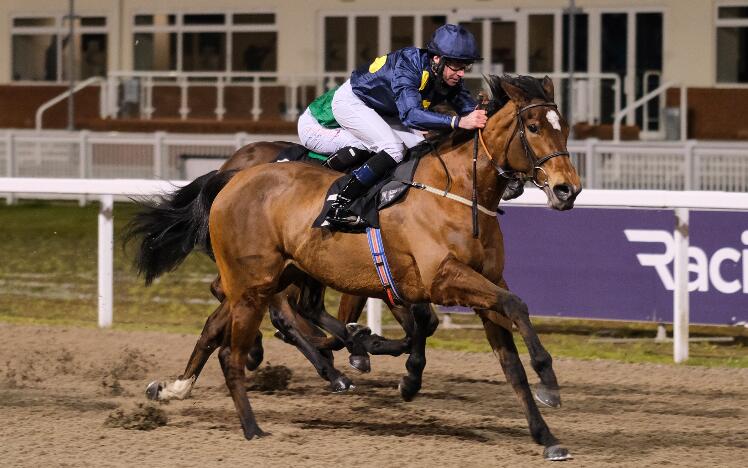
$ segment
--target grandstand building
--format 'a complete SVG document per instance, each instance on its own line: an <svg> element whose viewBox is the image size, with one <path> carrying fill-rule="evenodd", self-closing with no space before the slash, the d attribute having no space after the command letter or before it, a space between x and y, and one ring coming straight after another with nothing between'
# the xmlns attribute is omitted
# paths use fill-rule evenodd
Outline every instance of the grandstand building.
<svg viewBox="0 0 748 468"><path fill-rule="evenodd" d="M667 90L622 118L627 136L660 139L676 134L681 85L688 91L688 136L701 139L748 139L748 122L730 117L729 109L748 109L748 1L722 0L577 0L570 34L569 0L436 0L407 2L385 0L75 0L71 39L68 0L4 0L0 7L0 108L14 110L0 114L0 128L32 127L36 108L67 89L71 76L78 82L91 81L76 96L76 125L96 129L126 128L161 129L199 128L211 131L259 130L273 123L290 128L300 109L325 87L344 79L351 70L394 48L424 45L436 27L447 22L461 23L477 36L485 61L474 69L471 86L478 86L481 73L549 74L558 84L557 100L576 124L579 134L608 138L616 113L664 85ZM65 126L65 106L57 106L46 115L45 127Z"/></svg>

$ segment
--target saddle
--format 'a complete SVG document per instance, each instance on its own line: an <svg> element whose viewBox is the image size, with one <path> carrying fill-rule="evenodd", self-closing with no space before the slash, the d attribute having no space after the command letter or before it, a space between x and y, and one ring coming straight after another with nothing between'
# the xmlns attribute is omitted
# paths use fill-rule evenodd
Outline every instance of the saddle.
<svg viewBox="0 0 748 468"><path fill-rule="evenodd" d="M404 156L404 161L395 167L393 171L370 189L366 194L358 198L350 208L354 213L362 217L368 223L369 227L379 228L379 211L394 204L402 199L410 187L406 182L412 182L420 157L416 152L408 150ZM276 162L287 162L292 161L309 162L321 165L327 160L327 156L316 153L299 144L294 144L282 150L276 158ZM323 208L320 214L313 223L313 227L335 230L333 226L325 223L325 216L329 209L332 202L345 183L346 178L342 177L335 181L328 190ZM365 232L364 226L356 232ZM350 171L356 168L351 166Z"/></svg>
<svg viewBox="0 0 748 468"><path fill-rule="evenodd" d="M412 182L420 157L408 151L404 157L404 161L397 165L392 172L375 185L365 194L355 200L349 209L366 221L369 227L379 229L379 211L393 205L403 199L410 187L407 183ZM318 228L324 228L337 231L337 228L326 222L325 217L337 195L346 183L347 177L341 177L333 183L327 193L325 201L321 211L312 226ZM366 233L366 225L357 230L346 229L345 232Z"/></svg>

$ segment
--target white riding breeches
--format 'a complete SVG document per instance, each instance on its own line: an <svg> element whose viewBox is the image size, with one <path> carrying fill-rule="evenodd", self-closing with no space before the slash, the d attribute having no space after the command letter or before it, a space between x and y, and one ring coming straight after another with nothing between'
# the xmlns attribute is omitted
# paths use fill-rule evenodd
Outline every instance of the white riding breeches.
<svg viewBox="0 0 748 468"><path fill-rule="evenodd" d="M307 108L304 113L299 117L297 128L301 144L310 150L320 154L331 155L341 148L349 146L353 146L362 149L366 149L363 143L346 130L342 128L327 128L321 125L314 117Z"/></svg>
<svg viewBox="0 0 748 468"><path fill-rule="evenodd" d="M374 152L385 151L397 162L402 161L404 149L415 146L424 140L422 132L408 128L396 118L383 117L360 100L353 92L349 81L346 81L335 93L331 104L334 117L342 128L328 129L319 124L307 110L299 119L298 128L300 140L310 150L324 154L330 154L346 146L353 146Z"/></svg>

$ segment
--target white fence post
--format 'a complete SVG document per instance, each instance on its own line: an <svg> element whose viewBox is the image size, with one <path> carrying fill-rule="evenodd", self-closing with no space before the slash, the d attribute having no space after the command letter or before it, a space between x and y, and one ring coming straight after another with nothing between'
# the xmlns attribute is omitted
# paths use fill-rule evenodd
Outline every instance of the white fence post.
<svg viewBox="0 0 748 468"><path fill-rule="evenodd" d="M179 112L181 120L186 120L189 114L190 110L188 103L188 83L187 78L180 77L179 81L180 93L180 105Z"/></svg>
<svg viewBox="0 0 748 468"><path fill-rule="evenodd" d="M113 210L113 195L102 195L100 199L100 209L98 217L98 323L99 327L110 327L113 322Z"/></svg>
<svg viewBox="0 0 748 468"><path fill-rule="evenodd" d="M688 140L685 145L684 150L684 190L693 190L698 189L697 184L694 182L697 180L695 172L695 165L694 148L696 145L696 140Z"/></svg>
<svg viewBox="0 0 748 468"><path fill-rule="evenodd" d="M688 118L688 102L687 89L685 85L680 85L680 135L681 141L686 141L688 138L687 132L688 128L687 124Z"/></svg>
<svg viewBox="0 0 748 468"><path fill-rule="evenodd" d="M246 132L237 132L234 137L235 144L235 150L237 150L244 146L246 141L247 141L248 135Z"/></svg>
<svg viewBox="0 0 748 468"><path fill-rule="evenodd" d="M688 268L689 258L688 254L689 242L689 210L685 208L675 208L675 217L674 242L675 245L674 274L673 319L674 362L680 363L688 360L689 326L689 309Z"/></svg>
<svg viewBox="0 0 748 468"><path fill-rule="evenodd" d="M260 103L260 82L258 76L254 76L252 83L252 93L253 99L251 113L253 121L257 121L262 113L262 109Z"/></svg>
<svg viewBox="0 0 748 468"><path fill-rule="evenodd" d="M78 155L79 159L79 178L84 179L88 178L90 176L89 165L89 157L88 144L89 130L83 130L79 132L78 139L79 151ZM79 206L83 207L87 204L87 199L86 195L81 195L79 199Z"/></svg>
<svg viewBox="0 0 748 468"><path fill-rule="evenodd" d="M595 157L595 144L598 140L594 138L588 138L585 143L585 150L586 186L587 189L596 188L597 184L596 170L595 166L596 162Z"/></svg>
<svg viewBox="0 0 748 468"><path fill-rule="evenodd" d="M153 154L154 158L153 160L154 178L159 179L163 178L164 160L164 146L165 132L154 132L154 143Z"/></svg>
<svg viewBox="0 0 748 468"><path fill-rule="evenodd" d="M367 325L371 330L373 334L382 335L381 313L382 307L382 301L378 299L372 298L367 299Z"/></svg>
<svg viewBox="0 0 748 468"><path fill-rule="evenodd" d="M215 113L218 121L222 121L224 116L226 112L225 103L225 80L223 76L217 77L216 90L216 104Z"/></svg>
<svg viewBox="0 0 748 468"><path fill-rule="evenodd" d="M15 177L15 142L14 135L12 131L7 131L5 135L6 153L6 177ZM10 205L15 203L15 198L13 193L8 193L6 197L6 204Z"/></svg>

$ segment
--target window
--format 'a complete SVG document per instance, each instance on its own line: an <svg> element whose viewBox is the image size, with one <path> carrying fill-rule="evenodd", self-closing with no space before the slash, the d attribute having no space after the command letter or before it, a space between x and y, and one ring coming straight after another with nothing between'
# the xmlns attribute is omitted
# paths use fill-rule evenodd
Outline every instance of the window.
<svg viewBox="0 0 748 468"><path fill-rule="evenodd" d="M516 58L515 54L516 46L516 29L515 22L499 21L491 21L491 64L500 64L502 72L516 72Z"/></svg>
<svg viewBox="0 0 748 468"><path fill-rule="evenodd" d="M414 46L415 42L414 31L414 18L411 16L394 16L390 18L390 29L391 33L390 42L390 46L391 50L398 50L407 47Z"/></svg>
<svg viewBox="0 0 748 468"><path fill-rule="evenodd" d="M748 3L741 5L731 5L719 6L716 22L717 38L717 83L748 83Z"/></svg>
<svg viewBox="0 0 748 468"><path fill-rule="evenodd" d="M71 45L69 37L69 22L64 16L32 17L20 16L12 19L12 80L17 81L59 81L68 80L72 68L76 81L95 76L105 76L107 72L107 53L108 41L106 17L77 17L74 24L75 34ZM70 46L75 47L75 60L71 67L69 61L69 50Z"/></svg>
<svg viewBox="0 0 748 468"><path fill-rule="evenodd" d="M324 34L325 48L325 71L348 71L347 58L347 37L348 33L347 22L347 17L325 17L325 30Z"/></svg>
<svg viewBox="0 0 748 468"><path fill-rule="evenodd" d="M325 72L349 72L353 69L370 64L373 59L382 54L408 47L425 47L436 29L447 22L447 15L419 14L399 14L392 16L386 13L363 15L350 14L342 17L339 12L324 16L324 60L323 64ZM383 30L389 24L389 33Z"/></svg>
<svg viewBox="0 0 748 468"><path fill-rule="evenodd" d="M529 55L528 60L529 72L533 73L552 72L554 69L554 28L555 26L554 15L550 14L531 14L528 20L529 33L528 50Z"/></svg>
<svg viewBox="0 0 748 468"><path fill-rule="evenodd" d="M369 64L379 55L378 36L379 18L375 16L366 16L362 17L357 17L355 26L356 36L355 62L354 66L358 67Z"/></svg>
<svg viewBox="0 0 748 468"><path fill-rule="evenodd" d="M134 70L155 71L239 72L254 71L277 71L277 30L274 13L247 13L225 14L206 13L202 14L138 14L133 18Z"/></svg>

